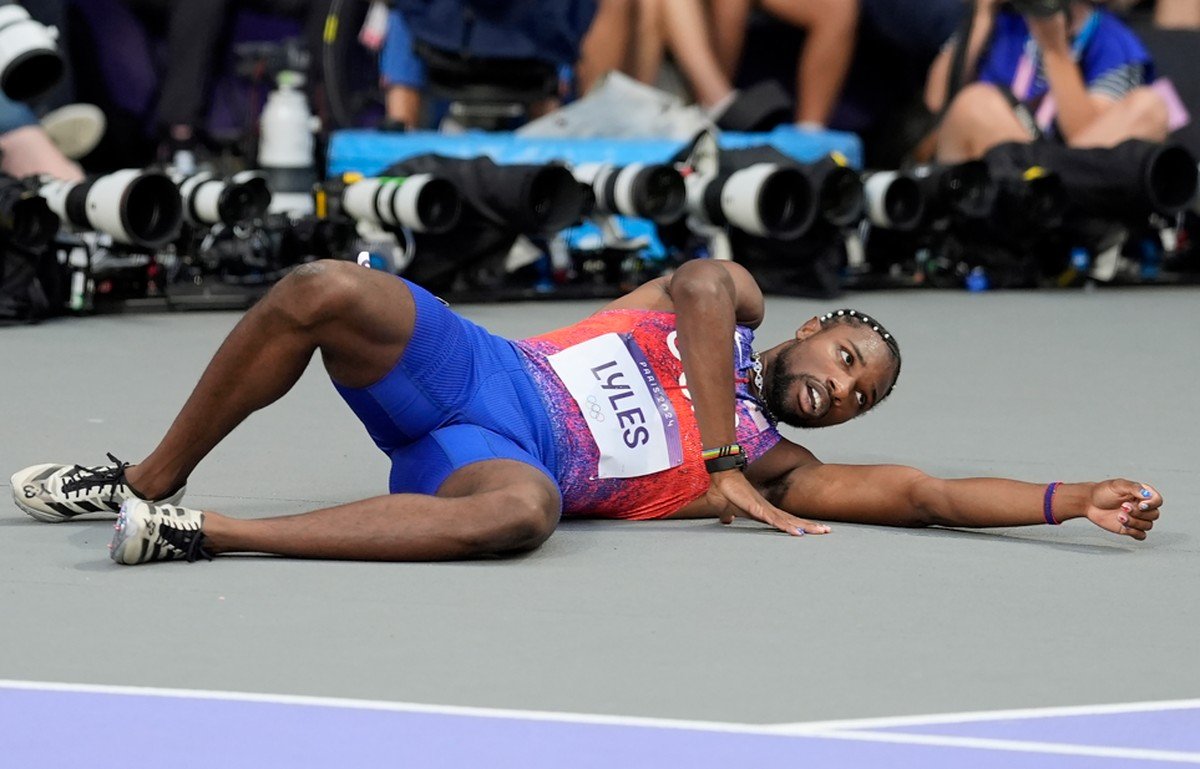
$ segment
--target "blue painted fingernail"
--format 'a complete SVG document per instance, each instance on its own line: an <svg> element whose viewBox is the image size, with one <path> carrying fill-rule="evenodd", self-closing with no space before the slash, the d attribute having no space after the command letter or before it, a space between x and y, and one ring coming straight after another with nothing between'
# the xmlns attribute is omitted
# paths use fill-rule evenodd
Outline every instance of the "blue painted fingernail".
<svg viewBox="0 0 1200 769"><path fill-rule="evenodd" d="M1139 504L1139 509L1144 511L1149 509L1149 504L1144 502Z"/></svg>
<svg viewBox="0 0 1200 769"><path fill-rule="evenodd" d="M1152 496L1152 493L1147 489L1143 488L1140 493L1143 498L1148 498Z"/></svg>
<svg viewBox="0 0 1200 769"><path fill-rule="evenodd" d="M796 531L798 536L804 536L806 532L801 528L797 528Z"/></svg>

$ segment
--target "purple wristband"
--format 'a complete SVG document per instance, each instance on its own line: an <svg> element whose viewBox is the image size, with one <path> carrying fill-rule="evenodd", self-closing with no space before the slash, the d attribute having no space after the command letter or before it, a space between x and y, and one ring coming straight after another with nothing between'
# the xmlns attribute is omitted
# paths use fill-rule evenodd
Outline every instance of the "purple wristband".
<svg viewBox="0 0 1200 769"><path fill-rule="evenodd" d="M1053 482L1047 485L1044 495L1043 504L1043 512L1046 523L1050 525L1059 525L1060 521L1056 520L1053 514L1052 503L1054 494L1061 482Z"/></svg>

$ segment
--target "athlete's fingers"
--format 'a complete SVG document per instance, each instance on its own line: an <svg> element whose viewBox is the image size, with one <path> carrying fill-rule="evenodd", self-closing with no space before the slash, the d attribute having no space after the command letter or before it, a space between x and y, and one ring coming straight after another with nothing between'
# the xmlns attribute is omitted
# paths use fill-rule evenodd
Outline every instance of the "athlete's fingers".
<svg viewBox="0 0 1200 769"><path fill-rule="evenodd" d="M1118 521L1125 529L1134 530L1145 532L1153 528L1153 521L1136 518L1129 514L1122 513L1118 515Z"/></svg>
<svg viewBox="0 0 1200 769"><path fill-rule="evenodd" d="M1131 528L1127 525L1123 525L1118 533L1129 537L1139 541L1145 540L1147 536L1146 532L1139 530L1135 528Z"/></svg>
<svg viewBox="0 0 1200 769"><path fill-rule="evenodd" d="M831 531L830 527L799 518L776 508L772 507L772 512L767 522L784 532L796 536L802 536L806 534L825 534Z"/></svg>
<svg viewBox="0 0 1200 769"><path fill-rule="evenodd" d="M1114 483L1114 489L1127 500L1131 501L1140 509L1148 509L1160 507L1163 501L1161 496L1154 487L1146 484L1124 479L1116 479Z"/></svg>
<svg viewBox="0 0 1200 769"><path fill-rule="evenodd" d="M1133 507L1129 513L1131 517L1146 521L1156 521L1160 516L1162 511L1157 508L1151 508L1144 510L1138 508L1140 507Z"/></svg>
<svg viewBox="0 0 1200 769"><path fill-rule="evenodd" d="M1163 499L1156 489L1146 484L1138 484L1137 494L1138 500L1137 506L1139 510L1147 510L1159 508L1163 503Z"/></svg>

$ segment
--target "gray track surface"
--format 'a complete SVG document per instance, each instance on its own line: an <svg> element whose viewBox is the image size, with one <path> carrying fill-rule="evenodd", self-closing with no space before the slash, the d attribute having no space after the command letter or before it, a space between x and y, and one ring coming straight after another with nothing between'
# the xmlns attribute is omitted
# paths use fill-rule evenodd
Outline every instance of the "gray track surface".
<svg viewBox="0 0 1200 769"><path fill-rule="evenodd" d="M1006 475L1041 482L1125 476L1157 484L1167 500L1163 519L1146 544L1117 538L1087 524L969 532L837 525L829 537L791 538L746 522L568 522L536 553L512 560L438 564L311 563L255 556L121 568L106 559L110 522L37 523L10 505L0 521L0 678L298 694L427 703L759 723L1200 697L1200 481L1195 470L1198 431L1197 289L1016 293L869 293L845 300L884 319L904 347L904 368L897 392L874 413L850 425L793 436L828 461L906 463L939 475ZM92 317L0 330L1 488L16 468L42 461L100 463L107 450L134 461L152 448L238 315L231 312ZM315 363L292 393L239 428L190 479L188 504L247 517L290 513L385 492L388 467ZM592 302L460 306L464 314L506 336L524 336L569 323L600 305ZM806 318L836 305L772 296L758 347L786 338Z"/></svg>

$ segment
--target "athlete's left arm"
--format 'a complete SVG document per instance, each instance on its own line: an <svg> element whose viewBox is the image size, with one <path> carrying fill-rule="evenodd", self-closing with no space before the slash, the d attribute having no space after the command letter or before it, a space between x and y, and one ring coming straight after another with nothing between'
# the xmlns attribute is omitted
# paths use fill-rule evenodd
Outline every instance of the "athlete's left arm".
<svg viewBox="0 0 1200 769"><path fill-rule="evenodd" d="M753 276L742 266L734 262L709 259L688 261L672 274L650 280L632 291L602 307L600 311L619 309L629 309L678 312L677 295L692 288L722 291L728 296L733 312L733 321L737 324L756 329L763 319L765 308L763 294Z"/></svg>
<svg viewBox="0 0 1200 769"><path fill-rule="evenodd" d="M657 291L665 298L655 298L652 308L674 311L678 346L687 389L704 449L715 449L736 443L734 358L733 347L735 324L754 326L760 322L763 312L762 294L752 276L743 268L733 263L704 259L686 262ZM825 532L827 528L789 515L768 502L740 470L731 468L711 473L704 503L728 522L738 515L750 517L796 535Z"/></svg>
<svg viewBox="0 0 1200 769"><path fill-rule="evenodd" d="M943 479L930 476L914 468L896 465L854 465L822 464L814 459L759 482L766 498L788 513L822 520L910 527L938 526L973 528L1046 524L1044 513L1047 485L1000 478ZM1099 482L1063 483L1057 487L1050 500L1052 514L1057 522L1081 517L1108 531L1142 541L1159 516L1163 497L1151 486L1126 479L1111 479Z"/></svg>

